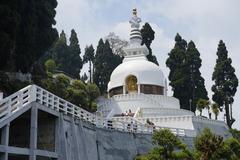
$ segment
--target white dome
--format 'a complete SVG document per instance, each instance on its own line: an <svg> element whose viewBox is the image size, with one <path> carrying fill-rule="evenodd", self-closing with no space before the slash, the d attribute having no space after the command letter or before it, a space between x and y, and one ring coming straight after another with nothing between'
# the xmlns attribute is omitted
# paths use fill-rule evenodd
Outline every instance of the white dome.
<svg viewBox="0 0 240 160"><path fill-rule="evenodd" d="M161 86L165 88L165 79L163 73L160 68L160 67L153 63L144 59L137 59L135 56L134 60L122 61L124 62L117 67L115 69L112 73L110 78L110 82L108 84L108 91L112 89L113 88L125 85L125 81L126 79L129 75L133 75L137 77L137 83L139 84L143 84L156 85Z"/></svg>

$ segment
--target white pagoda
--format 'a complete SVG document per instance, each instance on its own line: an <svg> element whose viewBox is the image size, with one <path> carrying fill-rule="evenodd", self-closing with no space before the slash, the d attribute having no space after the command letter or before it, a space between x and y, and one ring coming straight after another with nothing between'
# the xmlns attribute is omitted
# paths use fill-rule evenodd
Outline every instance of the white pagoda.
<svg viewBox="0 0 240 160"><path fill-rule="evenodd" d="M216 133L227 136L228 126L222 121L211 120L203 117L197 116L192 112L188 110L180 109L179 100L173 97L167 95L167 82L159 66L147 60L148 50L145 45L141 45L142 39L141 33L139 29L141 20L137 15L137 10L133 8L133 16L129 22L131 24L130 45L124 49L125 55L122 63L112 72L108 86L108 98L99 100L98 105L98 113L109 119L126 119L127 116L141 123L145 123L148 121L152 122L156 126L166 128L174 128L187 130L192 132L194 136L205 127L212 129Z"/></svg>

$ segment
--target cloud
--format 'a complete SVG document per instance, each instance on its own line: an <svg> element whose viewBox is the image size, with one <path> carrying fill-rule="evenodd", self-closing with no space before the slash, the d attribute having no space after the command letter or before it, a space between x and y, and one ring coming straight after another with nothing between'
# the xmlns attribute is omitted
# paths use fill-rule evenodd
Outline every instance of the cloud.
<svg viewBox="0 0 240 160"><path fill-rule="evenodd" d="M125 40L129 40L131 28L128 26L130 26L128 21L124 21L126 22L120 22L113 26L112 25L112 29L109 29L117 35L121 36L119 37Z"/></svg>

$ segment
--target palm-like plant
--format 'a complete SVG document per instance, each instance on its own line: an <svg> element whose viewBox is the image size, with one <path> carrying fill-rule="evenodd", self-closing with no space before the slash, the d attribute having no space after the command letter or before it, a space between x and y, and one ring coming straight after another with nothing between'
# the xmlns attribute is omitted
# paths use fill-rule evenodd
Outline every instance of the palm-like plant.
<svg viewBox="0 0 240 160"><path fill-rule="evenodd" d="M200 157L198 157L202 160L206 160L213 159L219 155L218 150L222 148L224 143L223 142L223 137L216 135L209 130L211 129L205 128L201 134L197 136L194 142L195 147Z"/></svg>
<svg viewBox="0 0 240 160"><path fill-rule="evenodd" d="M212 112L213 112L215 116L215 120L217 120L217 116L218 116L220 111L219 110L219 105L217 103L213 103L211 106Z"/></svg>
<svg viewBox="0 0 240 160"><path fill-rule="evenodd" d="M211 119L210 105L210 101L208 100L206 100L204 101L205 107L208 111L209 119Z"/></svg>
<svg viewBox="0 0 240 160"><path fill-rule="evenodd" d="M197 108L199 111L200 112L200 116L202 116L202 111L205 107L206 108L208 109L209 119L210 117L210 112L209 111L210 107L209 109L210 102L208 100L204 99L199 99L197 102Z"/></svg>

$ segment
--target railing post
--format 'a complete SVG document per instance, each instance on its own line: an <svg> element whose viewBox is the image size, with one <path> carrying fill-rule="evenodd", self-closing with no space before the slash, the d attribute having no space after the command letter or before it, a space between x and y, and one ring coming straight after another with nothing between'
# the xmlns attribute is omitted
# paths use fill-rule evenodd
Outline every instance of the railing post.
<svg viewBox="0 0 240 160"><path fill-rule="evenodd" d="M36 97L38 96L36 96L37 92L37 88L36 85L32 85L31 87L30 96L30 102L32 102L36 101Z"/></svg>
<svg viewBox="0 0 240 160"><path fill-rule="evenodd" d="M56 103L56 110L59 111L59 98L57 96ZM54 99L55 101L55 96Z"/></svg>
<svg viewBox="0 0 240 160"><path fill-rule="evenodd" d="M7 102L7 113L9 117L11 114L11 103L10 105L11 99L8 99Z"/></svg>
<svg viewBox="0 0 240 160"><path fill-rule="evenodd" d="M16 101L18 101L17 108L18 109L22 107L23 103L23 92L21 90L19 94L17 97L18 100Z"/></svg>
<svg viewBox="0 0 240 160"><path fill-rule="evenodd" d="M64 114L66 114L67 116L67 111L68 107L66 103L66 102L63 103L64 107Z"/></svg>

